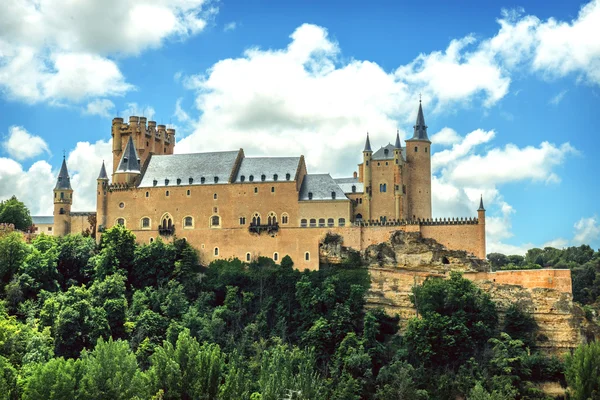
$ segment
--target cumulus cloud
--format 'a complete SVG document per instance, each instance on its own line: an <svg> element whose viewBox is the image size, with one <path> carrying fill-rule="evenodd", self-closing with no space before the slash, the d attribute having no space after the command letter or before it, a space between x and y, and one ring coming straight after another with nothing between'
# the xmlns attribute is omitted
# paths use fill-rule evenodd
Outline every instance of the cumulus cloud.
<svg viewBox="0 0 600 400"><path fill-rule="evenodd" d="M235 30L237 26L236 22L232 22L225 24L223 30L225 32L229 32Z"/></svg>
<svg viewBox="0 0 600 400"><path fill-rule="evenodd" d="M155 114L155 110L152 106L146 105L138 105L136 102L126 103L126 109L119 112L119 114L127 120L129 116L145 116L148 120L152 120Z"/></svg>
<svg viewBox="0 0 600 400"><path fill-rule="evenodd" d="M24 127L16 126L10 126L7 139L3 142L3 146L10 156L18 160L23 160L35 157L44 152L49 153L48 145L41 137L29 133Z"/></svg>
<svg viewBox="0 0 600 400"><path fill-rule="evenodd" d="M15 0L0 2L0 86L9 97L31 103L42 101L54 102L63 100L76 101L95 96L121 95L133 88L125 79L112 56L136 55L147 49L160 47L168 39L182 40L203 30L208 20L218 10L203 0L133 0L125 1L117 0L76 2L68 0Z"/></svg>
<svg viewBox="0 0 600 400"><path fill-rule="evenodd" d="M113 102L107 99L96 99L88 103L85 109L83 110L85 114L102 116L103 117L110 117L114 110L115 106Z"/></svg>
<svg viewBox="0 0 600 400"><path fill-rule="evenodd" d="M597 243L600 238L600 224L596 215L588 218L582 218L574 224L574 229L575 229L574 233L573 244L576 245Z"/></svg>
<svg viewBox="0 0 600 400"><path fill-rule="evenodd" d="M86 142L78 142L75 147L69 154L67 158L67 163L71 179L71 184L74 190L73 209L83 211L96 211L96 180L99 174L103 160L105 163L106 169L110 177L113 167L112 156L112 140L105 141L100 140L94 143Z"/></svg>
<svg viewBox="0 0 600 400"><path fill-rule="evenodd" d="M22 165L13 159L7 158L0 158L0 200L5 200L15 195L27 205L33 215L52 215L53 203L53 194L52 190L56 181L57 171L53 172L52 167L47 161L37 161L27 170L23 169Z"/></svg>
<svg viewBox="0 0 600 400"><path fill-rule="evenodd" d="M431 141L435 144L444 146L451 145L458 143L462 139L454 129L448 127L444 127L438 132L430 136Z"/></svg>

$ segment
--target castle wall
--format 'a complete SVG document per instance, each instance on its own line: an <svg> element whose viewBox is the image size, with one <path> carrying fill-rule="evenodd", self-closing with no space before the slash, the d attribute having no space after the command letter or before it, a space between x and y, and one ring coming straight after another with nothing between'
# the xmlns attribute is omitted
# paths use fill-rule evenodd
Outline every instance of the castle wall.
<svg viewBox="0 0 600 400"><path fill-rule="evenodd" d="M370 164L372 179L371 220L380 220L380 217L385 217L388 219L396 219L394 191L395 171L396 167L393 159L389 160L372 160ZM386 184L386 192L381 192L381 184Z"/></svg>
<svg viewBox="0 0 600 400"><path fill-rule="evenodd" d="M485 237L481 238L481 230L479 224L462 224L454 225L450 224L448 225L425 225L421 227L421 234L425 237L434 239L445 246L450 249L461 249L466 251L472 253L479 258L486 259L485 247L482 247L482 240L485 240Z"/></svg>
<svg viewBox="0 0 600 400"><path fill-rule="evenodd" d="M87 214L83 215L75 215L71 214L70 234L79 234L84 232L87 230L93 230L89 223Z"/></svg>

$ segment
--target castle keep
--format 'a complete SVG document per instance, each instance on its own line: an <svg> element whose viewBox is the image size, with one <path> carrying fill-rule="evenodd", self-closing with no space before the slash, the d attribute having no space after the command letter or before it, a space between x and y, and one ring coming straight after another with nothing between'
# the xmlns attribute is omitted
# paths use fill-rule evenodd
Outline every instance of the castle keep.
<svg viewBox="0 0 600 400"><path fill-rule="evenodd" d="M394 142L373 152L368 133L358 170L351 177L334 178L327 174L309 174L303 157L246 157L243 150L188 154L173 154L175 145L175 130L133 115L126 124L121 117L112 120L113 155L114 169L109 176L103 163L97 181L97 208L95 213L75 213L71 211L73 193L64 159L54 192L54 218L34 217L34 222L43 233L53 229L55 236L81 232L92 228L87 220L95 214L98 236L106 229L117 224L123 225L134 232L139 242L148 243L159 238L169 240L175 236L186 239L199 250L203 262L207 264L214 259L237 257L247 262L259 256L268 256L279 262L286 254L292 257L298 269L319 267L319 244L327 232L339 233L344 239L344 245L362 251L372 244L386 241L394 231L419 232L423 237L434 239L450 249L465 250L480 258L485 258L485 212L482 201L475 217L432 219L431 192L431 144L420 103L413 135L402 148L398 132Z"/></svg>

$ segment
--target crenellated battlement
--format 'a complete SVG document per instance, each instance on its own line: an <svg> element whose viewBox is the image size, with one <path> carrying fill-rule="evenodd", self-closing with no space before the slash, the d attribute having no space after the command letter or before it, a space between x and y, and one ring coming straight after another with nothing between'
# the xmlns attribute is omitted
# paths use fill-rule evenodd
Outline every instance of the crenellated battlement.
<svg viewBox="0 0 600 400"><path fill-rule="evenodd" d="M108 192L112 192L127 191L135 189L134 185L131 185L127 183L113 183L108 185L107 190L108 188Z"/></svg>
<svg viewBox="0 0 600 400"><path fill-rule="evenodd" d="M398 220L392 219L384 221L376 220L360 221L356 221L354 225L367 227L370 226L393 226L416 225L466 225L475 225L479 224L479 218L469 217L465 218L461 217L462 218L443 218L405 219Z"/></svg>

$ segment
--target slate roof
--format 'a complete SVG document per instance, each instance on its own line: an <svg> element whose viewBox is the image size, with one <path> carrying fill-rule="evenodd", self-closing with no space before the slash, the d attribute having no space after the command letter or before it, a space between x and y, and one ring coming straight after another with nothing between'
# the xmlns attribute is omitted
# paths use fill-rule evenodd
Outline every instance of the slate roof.
<svg viewBox="0 0 600 400"><path fill-rule="evenodd" d="M399 149L401 148L401 144L399 135L399 131L398 129L397 134L394 147Z"/></svg>
<svg viewBox="0 0 600 400"><path fill-rule="evenodd" d="M358 178L349 177L351 178L334 178L334 180L342 190L346 193L364 193L364 184L358 181ZM355 192L352 191L352 186L355 186Z"/></svg>
<svg viewBox="0 0 600 400"><path fill-rule="evenodd" d="M140 173L140 160L139 158L133 142L132 136L129 136L129 139L123 152L123 154L116 171L118 173Z"/></svg>
<svg viewBox="0 0 600 400"><path fill-rule="evenodd" d="M414 132L413 136L410 140L425 140L429 141L427 133L427 127L424 120L423 112L421 103L420 101L419 108L416 123L414 126Z"/></svg>
<svg viewBox="0 0 600 400"><path fill-rule="evenodd" d="M70 183L70 179L66 163L66 160L63 156L63 160L60 171L58 176L56 185L54 189L57 190L72 190Z"/></svg>
<svg viewBox="0 0 600 400"><path fill-rule="evenodd" d="M369 134L367 132L367 136L364 149L363 151L365 152L367 151L372 152L369 138Z"/></svg>
<svg viewBox="0 0 600 400"><path fill-rule="evenodd" d="M234 182L258 182L263 181L261 176L265 176L265 182L282 181L286 180L286 174L289 174L289 180L293 182L300 162L300 157L252 157L243 159Z"/></svg>
<svg viewBox="0 0 600 400"><path fill-rule="evenodd" d="M33 225L49 224L53 224L54 222L54 217L52 216L31 216Z"/></svg>
<svg viewBox="0 0 600 400"><path fill-rule="evenodd" d="M153 180L157 180L156 186L177 186L177 179L181 179L181 184L185 185L189 185L189 179L193 178L192 185L211 184L215 184L215 178L216 176L219 184L226 184L232 172L239 151L232 151L186 154L164 155L153 155L143 176L139 187L154 187ZM202 183L203 176L206 180ZM169 181L167 185L165 179Z"/></svg>
<svg viewBox="0 0 600 400"><path fill-rule="evenodd" d="M90 211L72 212L71 210L70 215L70 216L74 217L75 216L85 216L96 215L96 212L94 211Z"/></svg>
<svg viewBox="0 0 600 400"><path fill-rule="evenodd" d="M308 174L304 177L299 195L299 200L309 201L309 193L312 193L312 200L348 201L348 200L343 191L333 178L328 174ZM335 192L335 199L332 198L332 192Z"/></svg>
<svg viewBox="0 0 600 400"><path fill-rule="evenodd" d="M99 180L102 179L108 179L107 173L106 170L104 161L103 160L101 170L97 179Z"/></svg>
<svg viewBox="0 0 600 400"><path fill-rule="evenodd" d="M395 146L391 144L382 147L373 154L372 159L375 160L389 160L394 159L394 154ZM386 155L385 149L386 150L388 150Z"/></svg>

